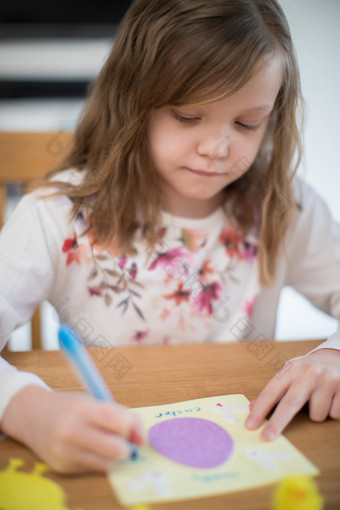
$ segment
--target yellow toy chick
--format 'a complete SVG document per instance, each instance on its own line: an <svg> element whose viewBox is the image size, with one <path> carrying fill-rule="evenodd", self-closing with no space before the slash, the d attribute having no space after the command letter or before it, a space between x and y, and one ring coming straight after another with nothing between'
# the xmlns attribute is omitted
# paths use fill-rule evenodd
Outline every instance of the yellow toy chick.
<svg viewBox="0 0 340 510"><path fill-rule="evenodd" d="M1 510L69 510L66 504L66 495L61 486L52 480L44 477L43 474L50 469L46 464L40 463L36 463L32 472L26 472L18 470L24 466L24 459L10 459L8 468L0 472L0 506Z"/></svg>
<svg viewBox="0 0 340 510"><path fill-rule="evenodd" d="M305 476L291 476L284 479L277 487L273 495L273 510L322 510L323 505L323 501L315 483L312 478Z"/></svg>

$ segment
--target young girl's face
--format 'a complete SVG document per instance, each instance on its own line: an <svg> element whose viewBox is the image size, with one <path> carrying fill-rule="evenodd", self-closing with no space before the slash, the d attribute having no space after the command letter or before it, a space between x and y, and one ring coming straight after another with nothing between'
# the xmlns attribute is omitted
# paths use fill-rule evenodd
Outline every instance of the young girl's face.
<svg viewBox="0 0 340 510"><path fill-rule="evenodd" d="M178 107L166 106L152 112L149 127L149 147L151 156L156 167L162 178L163 202L164 210L178 216L197 218L209 215L222 203L224 196L223 188L245 173L255 159L263 138L281 83L281 64L279 59L272 59L232 96L212 104L194 107Z"/></svg>

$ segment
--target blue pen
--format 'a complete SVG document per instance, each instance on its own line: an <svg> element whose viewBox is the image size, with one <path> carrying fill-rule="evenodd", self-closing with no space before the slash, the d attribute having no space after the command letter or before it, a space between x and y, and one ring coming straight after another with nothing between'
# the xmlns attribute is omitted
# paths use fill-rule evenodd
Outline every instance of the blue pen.
<svg viewBox="0 0 340 510"><path fill-rule="evenodd" d="M71 362L73 366L88 390L96 399L108 402L115 402L114 397L106 385L102 377L82 343L78 336L72 328L66 324L61 324L58 333L59 341L61 348ZM131 449L131 453L130 458L133 459L137 457L138 450L136 445L130 443Z"/></svg>

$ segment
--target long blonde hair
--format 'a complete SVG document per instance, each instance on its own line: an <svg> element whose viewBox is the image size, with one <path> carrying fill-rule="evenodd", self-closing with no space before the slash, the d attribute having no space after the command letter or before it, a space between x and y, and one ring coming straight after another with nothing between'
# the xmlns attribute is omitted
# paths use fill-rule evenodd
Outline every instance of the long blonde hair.
<svg viewBox="0 0 340 510"><path fill-rule="evenodd" d="M91 203L91 225L97 243L104 245L114 238L123 253L130 254L139 214L143 219L145 240L151 250L159 238L161 203L161 182L148 151L147 129L151 110L168 105L178 106L211 103L231 95L249 80L257 66L272 57L280 56L282 62L283 78L267 130L256 159L245 174L228 186L228 204L239 227L246 230L257 225L259 232L259 264L261 285L270 285L275 275L276 261L294 209L292 179L301 157L301 144L296 117L297 108L302 102L298 67L287 21L277 0L135 0L124 18L110 54L97 79L91 84L87 101L74 135L73 145L61 164L47 175L47 179L64 169L75 168L84 172L84 178L78 186L59 182L60 192L65 193L73 200L73 217L85 206ZM47 184L57 186L57 182Z"/></svg>

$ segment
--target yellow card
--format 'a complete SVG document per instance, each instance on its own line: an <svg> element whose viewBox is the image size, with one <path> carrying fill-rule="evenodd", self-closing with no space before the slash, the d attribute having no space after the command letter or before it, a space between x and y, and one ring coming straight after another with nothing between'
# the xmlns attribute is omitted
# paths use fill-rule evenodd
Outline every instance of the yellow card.
<svg viewBox="0 0 340 510"><path fill-rule="evenodd" d="M273 483L289 475L316 475L320 472L285 438L281 436L273 442L265 442L259 437L263 426L255 431L248 431L243 424L249 413L249 401L244 395L236 394L204 398L165 405L147 407L134 409L141 415L144 423L146 444L139 449L138 459L121 462L108 476L118 498L123 505L162 502L211 496Z"/></svg>

